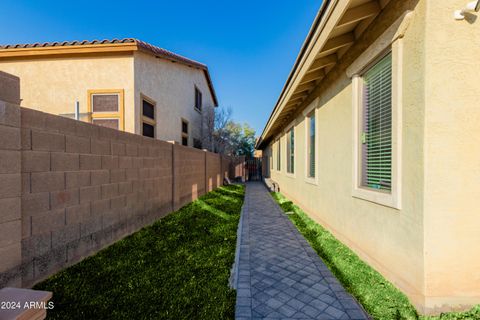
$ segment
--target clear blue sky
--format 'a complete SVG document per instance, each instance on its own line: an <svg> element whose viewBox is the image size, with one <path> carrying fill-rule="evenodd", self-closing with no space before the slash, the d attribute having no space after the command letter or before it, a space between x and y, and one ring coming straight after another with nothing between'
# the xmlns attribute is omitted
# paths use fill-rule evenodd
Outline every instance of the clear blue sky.
<svg viewBox="0 0 480 320"><path fill-rule="evenodd" d="M0 44L29 43L51 41L106 39L130 37L137 38L207 64L210 70L219 100L220 105L232 107L234 121L247 122L260 134L279 95L311 24L321 4L321 0L281 1L266 0L262 1L179 1L134 1L75 1L1 0Z"/></svg>

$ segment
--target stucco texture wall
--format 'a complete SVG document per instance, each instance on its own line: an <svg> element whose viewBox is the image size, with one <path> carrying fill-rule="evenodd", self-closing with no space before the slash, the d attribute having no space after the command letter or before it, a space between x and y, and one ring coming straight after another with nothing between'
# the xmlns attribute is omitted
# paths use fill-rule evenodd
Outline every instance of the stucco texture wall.
<svg viewBox="0 0 480 320"><path fill-rule="evenodd" d="M480 179L479 161L480 157L480 111L479 107L480 87L479 57L480 39L480 17L478 13L468 14L466 20L457 21L452 18L454 10L463 8L467 2L462 0L428 0L427 4L425 54L426 61L425 80L426 89L425 128L425 249L426 304L428 307L441 306L454 300L459 305L480 303L480 259L478 246L480 242L480 219L478 201L480 197L479 183Z"/></svg>
<svg viewBox="0 0 480 320"><path fill-rule="evenodd" d="M407 294L414 304L421 309L424 301L424 239L423 200L424 191L423 176L424 104L424 87L423 72L425 65L423 53L424 49L425 17L426 1L392 1L357 42L332 70L306 101L304 108L319 97L319 106L316 110L317 143L316 148L318 154L316 172L318 182L306 182L306 137L305 118L300 112L294 120L295 130L295 173L291 175L286 173L286 137L283 132L280 136L282 155L280 173L276 169L276 144L273 148L273 167L271 174L273 180L279 183L282 192L302 206L314 219L334 233L336 237L349 246L365 260ZM346 76L346 68L399 17L407 10L413 10L413 15L403 41L403 110L402 114L403 122L402 138L403 142L402 161L403 165L402 188L402 209L398 210L358 198L352 197L353 175L352 170L353 155L352 92L352 80Z"/></svg>
<svg viewBox="0 0 480 320"><path fill-rule="evenodd" d="M214 108L214 104L205 75L203 70L190 67L177 63L173 63L169 61L156 58L148 54L136 52L134 56L135 74L135 107L138 115L136 123L137 132L140 132L141 95L145 95L156 103L157 111L157 126L156 128L157 136L165 140L181 142L182 136L181 128L182 118L189 122L189 146L193 146L193 138L202 139L203 116ZM195 86L202 92L203 102L203 108L202 112L195 111Z"/></svg>
<svg viewBox="0 0 480 320"><path fill-rule="evenodd" d="M470 14L465 21L453 20L453 12L466 6L463 0L422 0L418 1L392 1L307 100L303 108L319 97L317 112L317 184L305 180L306 134L304 116L298 112L294 118L296 163L294 175L286 174L286 138L284 133L279 135L282 150L281 171L277 171L276 144L270 145L268 149L273 155L272 179L280 183L281 191L301 205L316 220L327 228L403 291L422 313L435 313L455 309L461 310L480 302L480 262L477 245L480 241L480 221L477 201L480 197L478 161L480 156L479 131L480 112L478 106L480 75L478 71L478 50L480 46L478 14ZM401 210L395 209L352 197L352 81L345 75L345 68L406 10L413 10L413 16L403 39L402 117L401 191L402 197Z"/></svg>
<svg viewBox="0 0 480 320"><path fill-rule="evenodd" d="M14 61L0 61L0 70L16 76L20 78L21 105L37 110L53 114L74 113L75 102L79 100L81 113L87 113L88 90L111 89L123 89L125 102L125 131L135 133L134 121L135 117L134 110L127 106L133 106L134 98L134 73L132 56L103 56L101 57L78 57L21 59Z"/></svg>

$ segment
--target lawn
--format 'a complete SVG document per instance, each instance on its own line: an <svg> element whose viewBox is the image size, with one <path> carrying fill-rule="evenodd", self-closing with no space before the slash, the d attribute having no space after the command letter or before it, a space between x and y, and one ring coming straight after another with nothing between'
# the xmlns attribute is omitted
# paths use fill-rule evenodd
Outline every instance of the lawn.
<svg viewBox="0 0 480 320"><path fill-rule="evenodd" d="M380 274L363 261L346 246L339 241L329 232L311 219L298 207L279 193L272 193L273 197L285 212L293 212L287 216L303 235L329 268L344 286L363 306L374 319L389 320L406 319L441 320L480 319L480 305L473 308L469 312L457 313L448 313L435 317L425 317L419 316L407 297L397 289Z"/></svg>
<svg viewBox="0 0 480 320"><path fill-rule="evenodd" d="M232 185L217 189L207 194L190 204L112 245L92 256L36 285L34 289L39 289L53 291L54 309L48 311L49 319L228 319L234 317L235 291L229 288L228 283L231 268L234 261L237 227L244 195L244 186Z"/></svg>

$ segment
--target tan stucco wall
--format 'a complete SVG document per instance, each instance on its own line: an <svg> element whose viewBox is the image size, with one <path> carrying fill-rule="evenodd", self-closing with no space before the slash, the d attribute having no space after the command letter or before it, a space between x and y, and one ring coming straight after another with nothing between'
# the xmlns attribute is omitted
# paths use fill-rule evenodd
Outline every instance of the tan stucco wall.
<svg viewBox="0 0 480 320"><path fill-rule="evenodd" d="M136 53L129 56L56 58L10 61L0 61L0 70L20 77L22 106L54 114L60 114L73 113L75 102L79 100L81 113L87 113L88 90L115 89L124 89L125 117L125 131L133 133L141 133L141 93L156 102L157 110L157 128L156 137L162 140L181 142L181 118L189 121L189 146L193 146L193 138L202 139L203 117L214 108L214 102L203 70L190 67L163 59L159 59L145 53ZM201 113L194 109L195 96L194 91L195 85L202 91L203 109Z"/></svg>
<svg viewBox="0 0 480 320"><path fill-rule="evenodd" d="M480 238L479 189L480 173L479 167L480 151L480 110L479 106L480 88L480 14L470 15L471 18L476 17L476 21L455 21L452 16L454 10L463 8L467 2L463 0L428 0L425 49L426 68L425 77L426 94L425 123L425 249L426 307L439 307L446 303L457 301L458 305L480 303L480 259L479 250Z"/></svg>
<svg viewBox="0 0 480 320"><path fill-rule="evenodd" d="M164 60L158 59L150 55L138 51L135 55L135 104L138 116L136 123L139 132L140 130L141 94L145 95L156 102L157 110L157 136L164 140L181 142L181 119L184 118L189 122L189 146L193 146L193 138L202 139L202 119L205 114L215 106L203 70L194 68ZM202 92L203 106L202 114L194 108L195 102L195 86Z"/></svg>
<svg viewBox="0 0 480 320"><path fill-rule="evenodd" d="M18 76L20 80L21 105L30 108L54 114L74 113L75 102L79 100L81 113L87 113L87 91L91 89L124 89L125 101L125 131L134 133L134 110L128 106L133 106L134 97L133 80L133 56L114 57L100 57L52 58L11 61L0 61L0 70Z"/></svg>
<svg viewBox="0 0 480 320"><path fill-rule="evenodd" d="M317 111L317 142L316 149L318 153L316 173L318 177L318 185L307 182L305 168L306 146L305 117L301 114L295 119L295 149L296 155L295 176L286 175L286 137L282 134L282 172L276 171L276 146L273 150L274 158L271 177L280 184L281 191L299 204L317 221L326 227L376 269L384 275L410 297L417 306L423 305L424 286L423 209L423 118L424 90L423 75L424 63L423 50L425 7L425 1L393 1L370 27L359 42L355 44L309 99L311 101L319 96L320 101ZM353 156L352 145L352 80L346 76L345 70L356 58L406 10L414 10L413 16L404 38L403 81L403 148L402 209L398 210L361 199L352 197L353 176L352 169Z"/></svg>
<svg viewBox="0 0 480 320"><path fill-rule="evenodd" d="M273 155L272 179L280 183L281 191L305 209L313 218L326 227L376 269L382 273L408 296L420 312L430 314L448 310L465 309L480 302L480 259L478 253L480 238L480 217L478 213L478 202L480 198L478 161L480 157L479 128L480 111L478 104L480 78L478 57L480 22L453 20L453 10L462 8L466 3L462 0L421 0L417 1L392 1L357 43L306 101L304 108L316 98L320 99L317 115L317 167L318 185L307 182L305 168L306 146L305 118L299 111L295 120L295 175L286 175L286 136L282 132L280 139L282 146L281 172L276 171L276 145L267 148ZM345 68L406 9L414 10L414 14L403 40L402 171L402 196L401 211L352 197L352 81L345 75Z"/></svg>

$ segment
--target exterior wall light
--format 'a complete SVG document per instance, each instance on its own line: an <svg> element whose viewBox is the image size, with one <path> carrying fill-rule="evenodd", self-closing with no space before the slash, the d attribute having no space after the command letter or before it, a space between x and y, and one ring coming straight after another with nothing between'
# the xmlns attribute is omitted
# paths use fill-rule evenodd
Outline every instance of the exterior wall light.
<svg viewBox="0 0 480 320"><path fill-rule="evenodd" d="M480 10L480 0L476 0L476 1L469 2L466 6L466 7L460 10L456 10L454 13L454 18L457 20L463 20L465 19L465 15L466 13L479 12Z"/></svg>

